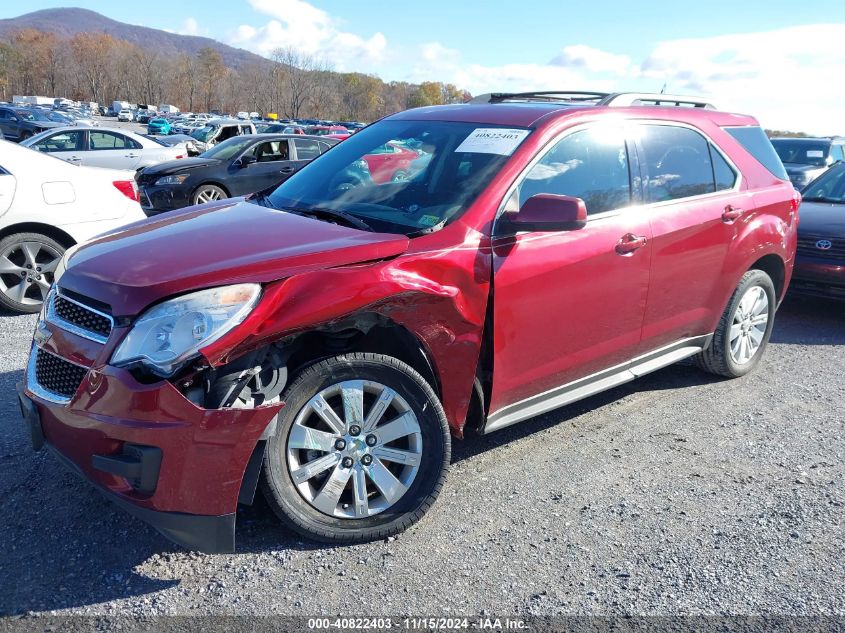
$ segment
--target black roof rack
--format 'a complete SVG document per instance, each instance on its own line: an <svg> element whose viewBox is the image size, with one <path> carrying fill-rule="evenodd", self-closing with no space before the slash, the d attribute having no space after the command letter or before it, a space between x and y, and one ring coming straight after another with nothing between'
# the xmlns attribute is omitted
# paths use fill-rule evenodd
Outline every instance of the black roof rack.
<svg viewBox="0 0 845 633"><path fill-rule="evenodd" d="M607 93L588 91L542 91L540 92L505 93L487 93L474 98L468 103L494 103L527 101L560 102L581 105L592 105L614 107L641 106L655 106L688 107L707 109L716 109L714 105L700 97L654 93L621 92L617 93Z"/></svg>
<svg viewBox="0 0 845 633"><path fill-rule="evenodd" d="M542 92L502 93L489 93L481 95L472 99L469 103L499 103L509 101L559 101L579 103L597 103L601 100L610 96L608 93L585 91L544 91Z"/></svg>

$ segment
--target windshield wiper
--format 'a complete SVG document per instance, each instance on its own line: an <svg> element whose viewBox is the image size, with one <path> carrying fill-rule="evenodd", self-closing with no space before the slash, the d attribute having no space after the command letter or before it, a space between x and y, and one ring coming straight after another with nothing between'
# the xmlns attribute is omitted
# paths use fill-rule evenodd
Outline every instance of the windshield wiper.
<svg viewBox="0 0 845 633"><path fill-rule="evenodd" d="M840 204L845 203L845 200L822 196L813 196L811 197L803 197L803 201L813 202L836 203Z"/></svg>
<svg viewBox="0 0 845 633"><path fill-rule="evenodd" d="M321 216L325 218L340 219L356 228L374 233L374 228L359 218L345 212L335 209L324 207L273 207L281 210L291 212L299 215L312 216Z"/></svg>

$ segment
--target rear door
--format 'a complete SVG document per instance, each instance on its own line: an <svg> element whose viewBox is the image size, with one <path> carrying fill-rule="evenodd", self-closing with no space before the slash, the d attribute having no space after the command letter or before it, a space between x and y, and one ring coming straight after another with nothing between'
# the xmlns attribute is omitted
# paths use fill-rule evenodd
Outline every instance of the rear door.
<svg viewBox="0 0 845 633"><path fill-rule="evenodd" d="M140 163L142 152L142 146L126 135L116 132L101 130L88 130L88 151L84 152L83 165L118 169L135 170Z"/></svg>
<svg viewBox="0 0 845 633"><path fill-rule="evenodd" d="M295 158L294 167L297 170L321 154L325 150L326 144L314 139L300 138L292 140L295 152Z"/></svg>
<svg viewBox="0 0 845 633"><path fill-rule="evenodd" d="M752 211L753 203L750 195L742 191L739 172L715 145L698 130L676 124L641 123L636 137L644 185L645 208L653 237L651 284L643 325L642 353L685 339L708 334L710 327L724 308L721 301L724 267L730 246L743 215Z"/></svg>
<svg viewBox="0 0 845 633"><path fill-rule="evenodd" d="M622 126L607 128L598 125L567 132L524 176L505 207L505 214L516 213L530 196L547 193L579 197L585 201L589 220L584 228L569 231L509 232L501 219L497 223L493 261L493 331L495 355L490 424L503 425L521 417L535 405L553 401L578 380L625 363L637 353L649 284L651 245L650 222L639 207L639 183L631 179L631 156Z"/></svg>

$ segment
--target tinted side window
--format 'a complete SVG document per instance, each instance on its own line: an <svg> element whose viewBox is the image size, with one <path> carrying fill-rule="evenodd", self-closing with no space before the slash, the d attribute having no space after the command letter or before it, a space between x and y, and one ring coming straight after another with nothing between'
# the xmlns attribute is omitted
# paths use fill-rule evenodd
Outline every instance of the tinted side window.
<svg viewBox="0 0 845 633"><path fill-rule="evenodd" d="M642 158L647 175L646 202L658 202L672 200L715 192L713 167L711 162L709 144L703 136L692 130L685 128L670 126L644 125L641 129L641 146L643 154Z"/></svg>
<svg viewBox="0 0 845 633"><path fill-rule="evenodd" d="M785 180L789 180L788 176L780 158L777 154L768 138L760 127L756 126L746 127L728 127L723 129L733 137L753 156L776 177Z"/></svg>
<svg viewBox="0 0 845 633"><path fill-rule="evenodd" d="M732 189L736 183L737 175L721 154L711 145L710 152L713 168L716 190L719 191Z"/></svg>
<svg viewBox="0 0 845 633"><path fill-rule="evenodd" d="M831 154L834 161L838 161L845 160L845 150L842 145L833 144Z"/></svg>
<svg viewBox="0 0 845 633"><path fill-rule="evenodd" d="M294 139L294 143L297 151L297 156L298 160L312 160L321 154L320 143L311 139Z"/></svg>
<svg viewBox="0 0 845 633"><path fill-rule="evenodd" d="M526 175L518 190L520 207L532 196L543 193L580 197L586 203L587 211L591 215L628 206L631 201L631 191L628 156L624 137L621 127L618 134L599 133L591 129L577 131L560 140Z"/></svg>

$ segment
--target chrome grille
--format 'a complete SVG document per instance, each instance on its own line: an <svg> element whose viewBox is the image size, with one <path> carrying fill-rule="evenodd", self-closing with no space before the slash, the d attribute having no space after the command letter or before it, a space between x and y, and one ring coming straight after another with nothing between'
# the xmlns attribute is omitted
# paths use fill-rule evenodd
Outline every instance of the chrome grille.
<svg viewBox="0 0 845 633"><path fill-rule="evenodd" d="M76 334L104 344L113 328L113 321L111 316L60 294L54 289L51 293L48 304L47 319L55 324Z"/></svg>
<svg viewBox="0 0 845 633"><path fill-rule="evenodd" d="M42 389L67 399L72 398L75 394L86 374L87 369L65 360L41 348L35 348L34 374L35 380Z"/></svg>
<svg viewBox="0 0 845 633"><path fill-rule="evenodd" d="M798 241L797 252L812 257L826 259L845 260L845 239L819 235L800 235ZM820 249L817 244L821 241L831 243L831 247L827 249Z"/></svg>

